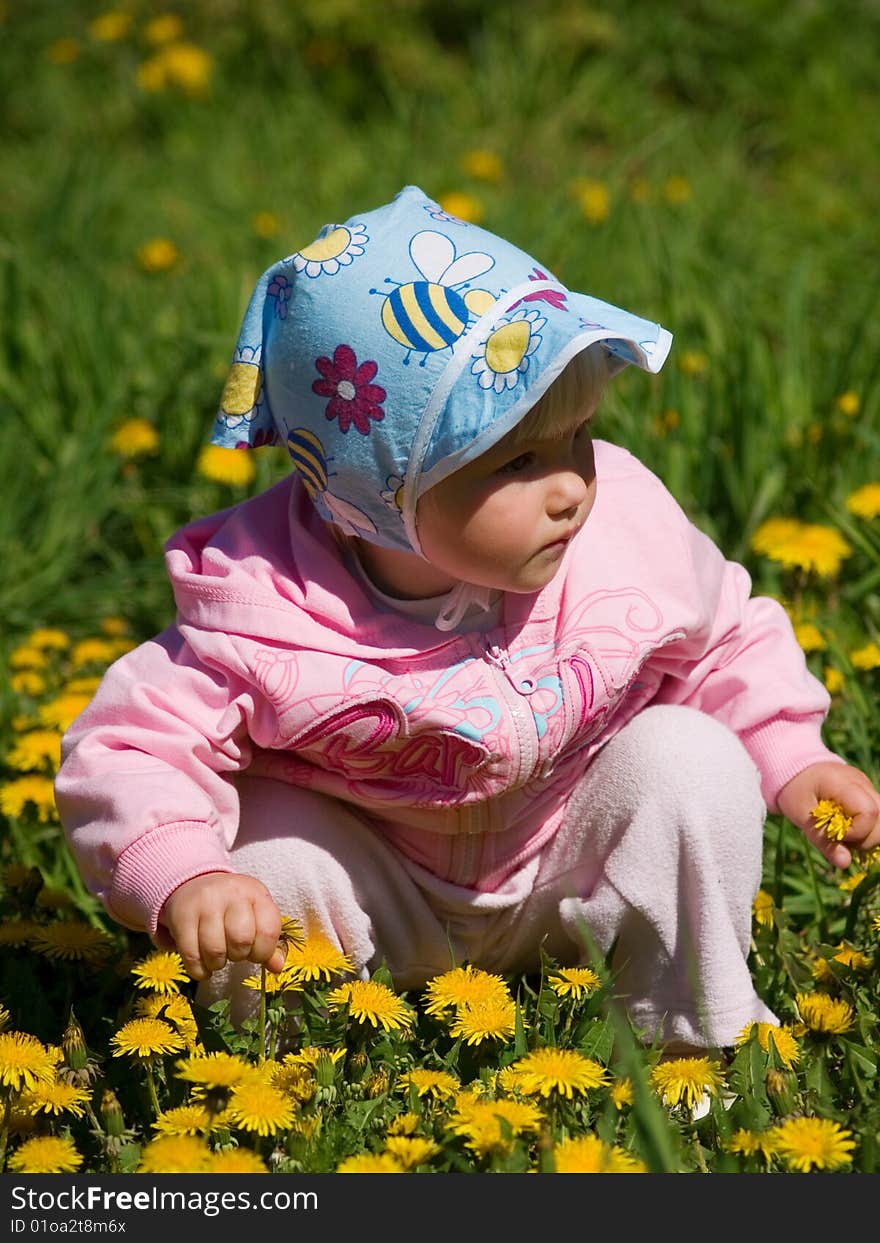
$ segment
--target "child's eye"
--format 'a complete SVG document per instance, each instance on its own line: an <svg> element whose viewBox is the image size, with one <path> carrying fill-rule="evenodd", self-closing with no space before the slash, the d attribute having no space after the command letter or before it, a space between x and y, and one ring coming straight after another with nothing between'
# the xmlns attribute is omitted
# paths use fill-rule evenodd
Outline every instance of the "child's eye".
<svg viewBox="0 0 880 1243"><path fill-rule="evenodd" d="M534 455L530 453L523 453L518 455L503 465L499 470L504 473L517 473L526 469L531 463Z"/></svg>

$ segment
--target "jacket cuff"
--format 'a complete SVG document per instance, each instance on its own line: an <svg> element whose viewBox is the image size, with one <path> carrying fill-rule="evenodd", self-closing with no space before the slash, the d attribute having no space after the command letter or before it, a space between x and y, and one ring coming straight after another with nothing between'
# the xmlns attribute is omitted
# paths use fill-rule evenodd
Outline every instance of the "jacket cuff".
<svg viewBox="0 0 880 1243"><path fill-rule="evenodd" d="M769 812L778 812L777 798L784 785L811 764L829 762L847 763L841 757L827 748L821 738L821 727L826 715L821 713L808 718L791 719L779 717L740 734L741 740L760 770L762 794Z"/></svg>
<svg viewBox="0 0 880 1243"><path fill-rule="evenodd" d="M228 853L217 839L214 829L205 822L189 821L162 825L144 834L123 851L117 862L110 888L105 899L108 911L117 920L130 928L146 930L150 935L155 934L159 913L170 894L185 881L209 872L234 872Z"/></svg>

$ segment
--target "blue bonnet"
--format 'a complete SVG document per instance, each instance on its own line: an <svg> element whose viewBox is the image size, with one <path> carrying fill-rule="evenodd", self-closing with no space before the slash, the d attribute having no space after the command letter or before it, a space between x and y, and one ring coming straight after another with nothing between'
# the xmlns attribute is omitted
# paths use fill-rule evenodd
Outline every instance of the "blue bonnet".
<svg viewBox="0 0 880 1243"><path fill-rule="evenodd" d="M671 334L657 324L562 285L531 256L492 233L448 214L416 186L405 186L390 203L323 228L314 243L276 263L262 275L247 307L211 438L213 444L240 449L282 441L320 515L346 532L386 547L420 552L415 525L415 502L429 488L492 446L526 414L573 356L595 342L602 342L613 373L632 363L653 374L661 369L671 346Z"/></svg>

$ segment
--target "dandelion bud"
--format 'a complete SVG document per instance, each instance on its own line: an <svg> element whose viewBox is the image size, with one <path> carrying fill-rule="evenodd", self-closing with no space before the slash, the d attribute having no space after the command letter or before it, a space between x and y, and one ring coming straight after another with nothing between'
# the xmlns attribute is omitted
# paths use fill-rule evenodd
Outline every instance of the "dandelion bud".
<svg viewBox="0 0 880 1243"><path fill-rule="evenodd" d="M347 1063L347 1067L348 1075L351 1081L356 1082L361 1080L370 1067L369 1059L366 1053L360 1050L351 1054Z"/></svg>
<svg viewBox="0 0 880 1243"><path fill-rule="evenodd" d="M119 1138L123 1135L125 1128L124 1117L119 1100L111 1089L107 1089L103 1094L100 1106L100 1115L102 1124L107 1135Z"/></svg>
<svg viewBox="0 0 880 1243"><path fill-rule="evenodd" d="M85 1068L88 1058L83 1031L71 1009L66 1029L63 1034L61 1043L66 1065L72 1070L79 1071Z"/></svg>
<svg viewBox="0 0 880 1243"><path fill-rule="evenodd" d="M372 1073L365 1082L365 1092L368 1098L376 1098L388 1092L390 1085L390 1078L387 1071L382 1067Z"/></svg>
<svg viewBox="0 0 880 1243"><path fill-rule="evenodd" d="M796 1092L797 1078L790 1072L779 1070L769 1069L766 1074L765 1084L769 1098L778 1115L784 1117L794 1113L797 1107Z"/></svg>

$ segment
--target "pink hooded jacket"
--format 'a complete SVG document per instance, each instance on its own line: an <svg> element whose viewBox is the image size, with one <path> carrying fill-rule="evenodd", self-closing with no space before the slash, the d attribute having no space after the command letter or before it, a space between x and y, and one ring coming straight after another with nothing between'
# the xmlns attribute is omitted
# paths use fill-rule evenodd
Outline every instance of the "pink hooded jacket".
<svg viewBox="0 0 880 1243"><path fill-rule="evenodd" d="M648 703L687 704L719 719L739 736L760 771L765 800L772 811L780 787L809 764L836 758L821 741L829 694L809 672L783 607L768 598L750 598L750 577L691 523L659 479L622 448L596 441L597 496L593 510L548 586L534 595L506 594L499 620L483 633L446 633L377 606L345 560L295 473L256 498L191 524L168 542L166 560L178 609L178 623L113 664L89 706L66 733L56 791L62 821L85 881L115 919L129 927L154 931L164 901L182 882L209 871L234 871L229 858L239 824L235 774L247 772L322 792L353 805L408 856L453 882L489 891L544 844L560 823L569 796L595 751Z"/></svg>

